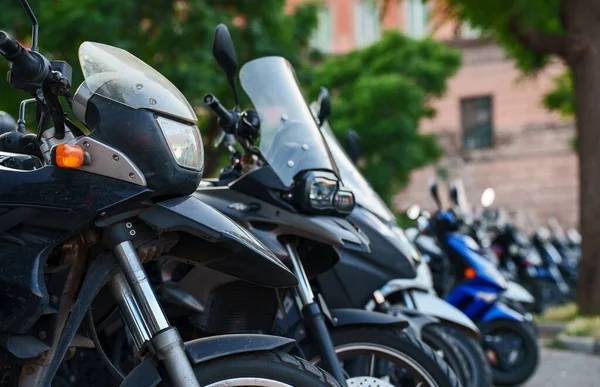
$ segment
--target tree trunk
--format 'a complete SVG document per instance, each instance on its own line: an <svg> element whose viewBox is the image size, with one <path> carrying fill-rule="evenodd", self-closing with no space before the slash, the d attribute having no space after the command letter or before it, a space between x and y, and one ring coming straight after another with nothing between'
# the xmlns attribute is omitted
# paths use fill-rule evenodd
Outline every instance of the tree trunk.
<svg viewBox="0 0 600 387"><path fill-rule="evenodd" d="M582 257L579 269L578 302L581 314L600 313L600 0L562 0L567 2L565 9L567 35L575 40L582 42L585 46L584 50L572 47L568 49L567 61L573 70L578 141L580 190L580 223L582 239Z"/></svg>

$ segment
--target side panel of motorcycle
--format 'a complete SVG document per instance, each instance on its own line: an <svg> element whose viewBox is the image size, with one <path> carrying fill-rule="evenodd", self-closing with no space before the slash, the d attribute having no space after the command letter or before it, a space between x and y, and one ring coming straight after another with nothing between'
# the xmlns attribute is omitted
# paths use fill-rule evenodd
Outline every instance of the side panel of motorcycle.
<svg viewBox="0 0 600 387"><path fill-rule="evenodd" d="M31 171L22 171L0 168L0 272L0 332L23 333L30 329L35 322L48 308L49 295L43 278L46 259L57 245L88 225L103 212L135 200L140 200L149 191L143 187L93 174L83 172L73 169L63 169L51 166Z"/></svg>
<svg viewBox="0 0 600 387"><path fill-rule="evenodd" d="M293 273L259 241L254 236L221 213L193 196L164 201L141 212L138 217L160 232L175 231L182 231L187 234L182 235L178 244L170 251L170 255L183 259L189 262L199 263L217 271L226 273L241 279L260 285L274 287L288 287L296 284L297 280Z"/></svg>
<svg viewBox="0 0 600 387"><path fill-rule="evenodd" d="M293 212L239 192L232 190L227 187L200 187L193 196L217 209L233 219L247 229L281 260L287 260L288 254L281 240L283 238L292 237L320 245L312 254L303 255L303 263L308 276L311 277L331 269L339 259L336 253L331 247L336 246L342 246L353 251L366 252L370 251L369 241L366 236L345 219L328 216L309 216Z"/></svg>
<svg viewBox="0 0 600 387"><path fill-rule="evenodd" d="M517 321L521 322L524 321L524 316L510 308L501 302L497 302L491 306L481 318L477 323L484 323L499 319L505 319Z"/></svg>

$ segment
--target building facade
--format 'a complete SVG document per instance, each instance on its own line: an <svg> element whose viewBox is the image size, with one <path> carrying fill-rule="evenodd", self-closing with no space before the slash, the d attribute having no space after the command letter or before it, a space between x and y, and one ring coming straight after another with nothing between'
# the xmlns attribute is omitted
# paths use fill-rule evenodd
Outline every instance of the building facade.
<svg viewBox="0 0 600 387"><path fill-rule="evenodd" d="M564 71L562 64L556 61L534 77L525 77L495 43L480 39L478 31L449 22L433 29L429 20L429 9L419 0L407 0L391 3L382 18L381 11L370 2L355 0L322 0L323 6L319 15L319 28L313 38L313 45L325 52L339 54L374 43L385 29L396 28L415 38L431 36L461 50L463 57L463 66L449 82L446 95L433 103L437 111L436 118L422 121L420 131L436 133L447 154L439 164L412 172L410 184L394 198L396 210L403 210L413 204L432 209L433 203L426 191L431 179L461 180L469 203L478 204L481 193L487 186L496 190L496 204L514 212L523 226L543 225L549 217L556 217L564 226L578 226L578 161L570 143L576 133L572 123L547 110L542 103L543 96L553 87L553 79ZM307 0L287 0L291 11L297 3Z"/></svg>

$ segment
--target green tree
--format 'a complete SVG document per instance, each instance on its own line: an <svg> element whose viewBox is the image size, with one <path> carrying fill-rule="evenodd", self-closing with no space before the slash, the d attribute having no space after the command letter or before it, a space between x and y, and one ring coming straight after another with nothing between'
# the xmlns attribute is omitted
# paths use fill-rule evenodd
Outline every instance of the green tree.
<svg viewBox="0 0 600 387"><path fill-rule="evenodd" d="M419 41L408 38L395 31L387 31L379 42L365 48L343 55L330 58L316 68L312 84L314 89L310 95L316 95L319 86L329 87L332 100L332 116L329 121L340 138L351 128L360 135L362 152L360 164L366 177L380 195L389 203L393 193L406 184L411 170L433 162L443 154L434 135L418 133L419 120L433 116L434 112L429 103L430 99L444 94L447 79L456 72L461 62L459 53L438 42L428 39Z"/></svg>
<svg viewBox="0 0 600 387"><path fill-rule="evenodd" d="M225 23L229 27L236 47L240 64L257 57L268 55L279 55L287 58L297 68L307 53L308 42L317 22L317 4L300 4L292 15L284 12L285 0L168 0L67 0L53 1L29 0L40 22L40 50L49 57L68 61L74 69L74 88L83 80L77 58L78 46L84 41L95 41L120 47L129 51L159 71L177 86L194 106L198 106L199 124L205 146L205 175L216 171L219 151L212 148L212 141L218 133L216 121L212 114L202 109L202 96L211 91L226 105L233 105L233 98L224 78L212 56L212 38L216 24ZM14 35L25 44L30 43L30 23L18 0L5 0L0 13L0 28ZM7 83L0 83L0 109L16 115L19 101L27 97L24 93L11 89ZM5 74L9 64L0 60L0 73Z"/></svg>
<svg viewBox="0 0 600 387"><path fill-rule="evenodd" d="M576 119L579 162L580 194L580 227L583 240L579 282L578 301L581 313L600 313L600 241L597 237L600 233L600 174L597 167L600 162L600 131L597 127L600 120L600 111L598 104L600 97L600 0L428 0L443 17L450 17L469 22L473 26L478 27L495 39L525 72L534 72L544 67L552 55L561 58L572 73L573 99L572 109ZM565 101L564 92L559 100Z"/></svg>

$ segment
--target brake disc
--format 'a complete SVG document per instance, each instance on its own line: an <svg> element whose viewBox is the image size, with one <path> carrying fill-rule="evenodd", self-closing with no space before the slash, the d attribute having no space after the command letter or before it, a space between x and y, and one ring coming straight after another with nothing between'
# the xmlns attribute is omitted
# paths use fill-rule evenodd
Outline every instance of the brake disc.
<svg viewBox="0 0 600 387"><path fill-rule="evenodd" d="M354 377L350 379L347 379L347 383L348 387L359 387L357 386L364 387L394 387L394 385L384 380L373 377L366 377L363 376L359 377Z"/></svg>

